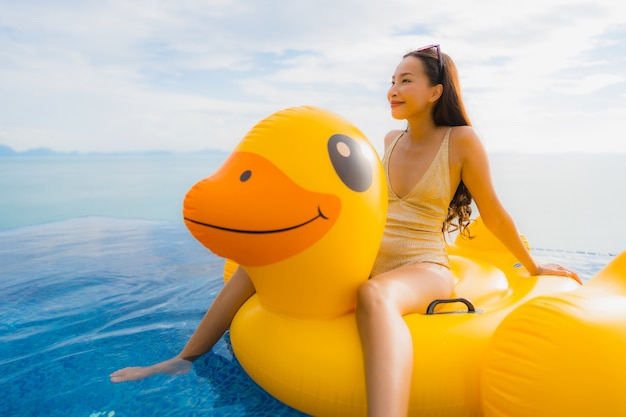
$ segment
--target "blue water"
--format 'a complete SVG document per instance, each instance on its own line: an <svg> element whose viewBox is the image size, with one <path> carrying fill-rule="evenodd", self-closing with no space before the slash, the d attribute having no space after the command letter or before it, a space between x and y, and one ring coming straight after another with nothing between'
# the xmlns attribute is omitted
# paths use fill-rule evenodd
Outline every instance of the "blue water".
<svg viewBox="0 0 626 417"><path fill-rule="evenodd" d="M23 158L0 158L0 393L0 416L246 416L299 416L303 415L278 402L251 381L234 358L226 335L210 353L195 362L190 374L176 377L159 376L133 383L111 384L107 374L123 366L151 364L175 356L191 335L222 285L222 261L207 251L189 235L180 218L183 195L192 184L214 171L227 155L223 154L165 156L78 156ZM502 198L531 242L535 257L542 262L558 262L573 268L587 281L625 247L623 223L613 222L617 208L626 206L623 196L614 192L602 197L624 176L623 157L613 157L593 162L584 182L570 183L567 178L582 178L575 160L554 162L558 171L548 172L549 161L529 172L515 168L519 158L496 159L493 166ZM553 208L550 195L568 199L567 204ZM535 229L523 227L538 223ZM584 226L591 220L594 228ZM560 219L555 229L554 218Z"/></svg>
<svg viewBox="0 0 626 417"><path fill-rule="evenodd" d="M0 230L10 228L86 216L101 216L176 221L181 221L182 202L186 192L194 183L211 174L226 158L226 153L204 153L200 154L156 155L123 155L119 156L97 155L76 156L10 157L0 158Z"/></svg>
<svg viewBox="0 0 626 417"><path fill-rule="evenodd" d="M298 416L302 414L280 403L252 382L234 358L226 336L211 352L195 362L191 374L175 377L159 376L138 382L115 384L109 382L108 374L119 368L132 365L146 365L175 356L189 338L222 285L221 270L223 262L198 244L180 224L174 223L89 217L0 232L0 401L0 416L88 416L113 412L118 416Z"/></svg>

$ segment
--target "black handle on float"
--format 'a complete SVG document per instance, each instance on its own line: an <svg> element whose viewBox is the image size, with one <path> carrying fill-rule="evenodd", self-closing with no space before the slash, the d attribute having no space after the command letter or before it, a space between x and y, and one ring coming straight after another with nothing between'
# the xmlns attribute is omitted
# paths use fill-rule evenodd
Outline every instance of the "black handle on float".
<svg viewBox="0 0 626 417"><path fill-rule="evenodd" d="M466 306L468 310L467 313L476 313L476 310L474 306L468 299L462 298L454 298L452 299L438 299L431 302L427 308L426 314L429 315L435 314L434 311L437 305L442 304L461 302Z"/></svg>

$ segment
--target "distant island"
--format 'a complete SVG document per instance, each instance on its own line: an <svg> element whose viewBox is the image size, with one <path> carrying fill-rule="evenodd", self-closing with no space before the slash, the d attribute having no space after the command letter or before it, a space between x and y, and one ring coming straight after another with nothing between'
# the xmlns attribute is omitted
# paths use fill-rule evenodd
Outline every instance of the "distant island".
<svg viewBox="0 0 626 417"><path fill-rule="evenodd" d="M30 149L25 151L19 152L15 150L8 146L0 144L0 157L7 156L32 156L53 155L57 153L49 148L40 148Z"/></svg>
<svg viewBox="0 0 626 417"><path fill-rule="evenodd" d="M214 154L224 154L228 152L222 150L210 149L195 151L169 151L165 150L143 151L133 151L87 152L79 152L75 151L69 152L56 151L50 148L45 147L29 149L24 151L17 151L6 145L0 144L0 157L9 157L22 156L26 157L31 156L72 156L95 155L111 156L132 155L162 155L193 154L205 154L209 153Z"/></svg>

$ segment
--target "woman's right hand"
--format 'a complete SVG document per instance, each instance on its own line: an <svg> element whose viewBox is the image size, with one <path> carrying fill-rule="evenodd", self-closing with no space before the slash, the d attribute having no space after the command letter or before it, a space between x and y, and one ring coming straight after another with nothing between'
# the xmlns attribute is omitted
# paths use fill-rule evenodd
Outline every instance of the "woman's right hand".
<svg viewBox="0 0 626 417"><path fill-rule="evenodd" d="M176 356L176 357L170 359L147 367L129 367L118 370L109 375L111 382L115 383L140 380L157 374L176 375L187 374L191 368L192 362Z"/></svg>

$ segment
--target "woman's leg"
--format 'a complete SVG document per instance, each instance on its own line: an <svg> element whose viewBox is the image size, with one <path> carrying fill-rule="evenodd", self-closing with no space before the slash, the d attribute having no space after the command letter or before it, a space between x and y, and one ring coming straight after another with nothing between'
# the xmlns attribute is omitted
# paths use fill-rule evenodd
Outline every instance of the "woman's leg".
<svg viewBox="0 0 626 417"><path fill-rule="evenodd" d="M147 367L130 367L119 370L111 374L110 378L112 382L119 382L139 380L157 374L173 375L186 373L190 370L192 361L210 351L228 328L237 311L249 297L256 292L250 279L243 269L239 267L220 292L201 321L198 327L180 354L173 358Z"/></svg>
<svg viewBox="0 0 626 417"><path fill-rule="evenodd" d="M402 317L406 314L418 312L423 313L432 300L440 298L449 298L454 290L454 278L447 268L431 263L417 263L373 277L360 287L358 293L356 315L364 356L368 409L369 417L382 416L406 416L408 412L410 389L413 365L413 347L411 335Z"/></svg>

